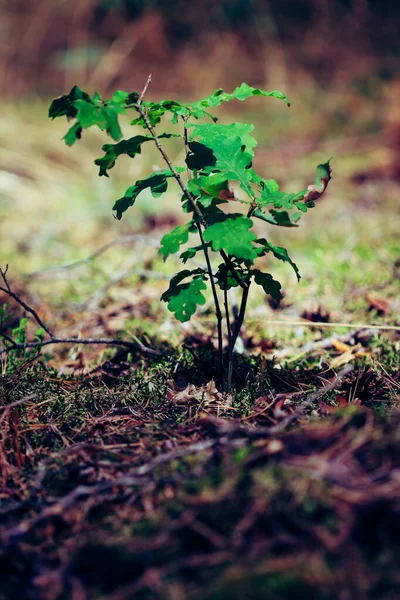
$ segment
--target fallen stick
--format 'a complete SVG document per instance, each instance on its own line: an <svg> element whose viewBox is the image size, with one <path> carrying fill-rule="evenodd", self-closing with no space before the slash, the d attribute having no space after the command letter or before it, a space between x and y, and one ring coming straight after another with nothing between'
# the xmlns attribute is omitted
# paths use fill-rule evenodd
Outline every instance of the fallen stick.
<svg viewBox="0 0 400 600"><path fill-rule="evenodd" d="M163 353L147 347L138 340L133 342L114 338L91 338L69 337L64 338L55 336L45 324L34 309L21 299L19 295L13 292L7 278L8 264L4 271L0 266L0 276L2 277L5 287L0 286L0 290L12 298L23 308L32 315L38 324L49 337L50 339L45 339L37 341L23 342L16 342L5 333L0 330L0 337L8 343L9 345L0 350L0 356L18 349L24 350L27 348L41 348L45 346L56 344L70 344L93 345L109 345L120 346L133 349L138 349L142 352L154 356L163 356Z"/></svg>

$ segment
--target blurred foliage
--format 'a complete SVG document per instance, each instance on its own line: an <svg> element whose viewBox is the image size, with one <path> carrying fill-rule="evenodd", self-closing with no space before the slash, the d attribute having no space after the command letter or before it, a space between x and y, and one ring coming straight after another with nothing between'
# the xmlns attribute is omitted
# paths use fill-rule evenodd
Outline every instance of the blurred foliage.
<svg viewBox="0 0 400 600"><path fill-rule="evenodd" d="M151 70L155 76L159 92L197 94L214 85L204 85L210 79L225 87L233 87L244 79L259 87L283 86L303 72L330 86L340 84L346 88L350 79L374 76L386 79L395 76L399 70L399 26L400 4L394 0L337 0L329 2L322 0L199 0L195 2L155 0L42 0L38 2L16 0L12 3L0 2L0 89L4 95L13 98L26 94L53 95L70 88L73 81L104 93L117 87L128 89L133 81L144 81Z"/></svg>
<svg viewBox="0 0 400 600"><path fill-rule="evenodd" d="M116 9L121 10L127 19L135 19L141 16L145 11L152 10L160 12L165 20L168 33L175 43L196 37L206 29L213 30L245 30L249 33L256 32L259 26L259 19L265 22L266 18L272 20L276 27L276 33L286 39L304 35L304 27L319 20L335 22L351 19L363 26L364 34L377 42L375 50L395 49L394 45L398 40L398 28L395 17L400 15L400 4L395 0L362 0L337 0L326 2L322 0L224 0L217 2L210 0L198 0L189 7L185 0L178 0L172 3L164 0L98 0L97 15L104 16ZM272 26L268 26L269 34Z"/></svg>
<svg viewBox="0 0 400 600"><path fill-rule="evenodd" d="M189 10L186 0L179 0L173 3L162 0L100 0L98 7L98 14L104 16L117 7L123 11L127 19L134 19L140 16L145 10L155 10L160 12L165 20L167 33L176 43L183 42L199 35L205 28L218 30L223 29L233 29L254 26L254 15L258 8L259 0L224 0L218 3L211 0L203 0L191 4Z"/></svg>

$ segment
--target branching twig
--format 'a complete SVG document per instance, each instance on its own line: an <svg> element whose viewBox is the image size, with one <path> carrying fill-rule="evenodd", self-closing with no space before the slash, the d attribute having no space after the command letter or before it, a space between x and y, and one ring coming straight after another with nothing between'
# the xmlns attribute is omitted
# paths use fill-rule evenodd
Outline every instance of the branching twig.
<svg viewBox="0 0 400 600"><path fill-rule="evenodd" d="M229 307L228 295L227 284L227 274L226 272L225 283L224 296L225 316L227 324L228 342L228 346L227 350L228 356L227 375L226 382L226 389L225 391L229 392L231 388L232 381L233 363L233 349L234 347L232 343L232 332L230 320Z"/></svg>
<svg viewBox="0 0 400 600"><path fill-rule="evenodd" d="M328 392L333 390L341 384L344 377L354 370L354 366L348 363L337 375L334 380L322 388L313 392L307 396L305 400L302 402L298 408L298 410L304 411L304 409L308 407L314 403L314 401L318 399L324 395Z"/></svg>
<svg viewBox="0 0 400 600"><path fill-rule="evenodd" d="M9 284L6 276L8 269L8 264L4 272L0 266L0 274L7 288L0 286L0 290L2 291L14 299L21 306L28 312L33 315L34 318L39 325L51 338L55 337L54 335L47 327L40 318L35 310L24 302L19 296L12 291Z"/></svg>
<svg viewBox="0 0 400 600"><path fill-rule="evenodd" d="M9 336L5 333L0 330L0 337L1 337L11 344L14 348L18 348L18 346L16 342Z"/></svg>
<svg viewBox="0 0 400 600"><path fill-rule="evenodd" d="M110 345L121 346L133 349L138 349L147 354L155 356L162 356L161 352L152 349L145 346L139 341L131 342L123 340L110 338L86 338L70 337L66 338L56 337L43 322L32 307L26 304L16 293L12 291L6 276L8 267L4 270L0 269L0 274L4 282L6 287L0 286L0 290L12 298L29 313L32 314L37 322L49 336L51 338L38 341L20 343L16 342L5 333L0 332L0 336L11 344L0 351L0 355L9 353L13 350L19 349L23 350L27 348L40 348L48 345L57 344Z"/></svg>
<svg viewBox="0 0 400 600"><path fill-rule="evenodd" d="M125 347L133 349L138 349L147 354L155 356L162 356L163 354L156 350L149 348L142 344L137 342L131 342L123 340L110 338L80 338L78 337L64 338L53 337L49 340L45 340L38 342L16 343L14 342L13 347L8 347L0 351L0 355L8 353L13 350L17 349L34 348L40 348L44 346L55 344L71 344L94 345L112 345Z"/></svg>
<svg viewBox="0 0 400 600"><path fill-rule="evenodd" d="M138 102L136 108L144 122L155 143L156 146L182 191L192 206L198 218L198 222L196 224L202 244L212 291L214 303L216 311L218 334L218 342L219 368L222 369L222 314L213 275L211 263L208 250L203 237L201 226L205 227L206 225L202 214L193 195L189 191L179 174L172 164L147 116L146 112L140 107L145 93L151 81L151 76L149 76Z"/></svg>
<svg viewBox="0 0 400 600"><path fill-rule="evenodd" d="M238 316L235 323L232 335L232 347L234 348L235 344L240 332L244 320L245 314L248 298L250 286L250 282L249 281L247 287L243 288L242 295L241 303Z"/></svg>
<svg viewBox="0 0 400 600"><path fill-rule="evenodd" d="M9 266L7 263L5 270L3 271L0 267L0 272L4 282L7 288L8 292L11 292L11 289L6 276L8 271Z"/></svg>
<svg viewBox="0 0 400 600"><path fill-rule="evenodd" d="M149 74L148 78L144 87L139 98L138 102L138 106L140 106L142 104L143 100L148 88L151 83L152 79L152 74Z"/></svg>

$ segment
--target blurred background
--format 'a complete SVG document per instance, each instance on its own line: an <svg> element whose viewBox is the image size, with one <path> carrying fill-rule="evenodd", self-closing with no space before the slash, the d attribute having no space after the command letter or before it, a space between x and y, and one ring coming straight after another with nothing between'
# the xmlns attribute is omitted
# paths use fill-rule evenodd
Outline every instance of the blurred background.
<svg viewBox="0 0 400 600"><path fill-rule="evenodd" d="M133 265L131 247L118 245L79 269L46 271L74 260L85 258L102 244L136 232L159 240L165 227L179 221L179 203L172 185L167 201L155 200L144 194L136 210L129 211L120 223L112 219L112 204L135 179L162 165L157 153L150 150L133 160L121 158L108 179L98 177L93 160L101 155L101 145L109 140L100 131L88 131L77 145L68 149L61 140L68 123L47 120L50 99L68 91L75 83L92 94L96 90L106 96L116 89L140 92L150 71L154 77L147 98L199 99L221 86L229 92L243 81L257 88L282 90L293 103L290 109L274 99L252 99L244 103L229 103L220 113L222 121L235 120L255 123L258 142L255 166L263 176L276 178L288 191L301 189L313 181L316 165L333 156L334 177L328 193L298 231L272 229L266 234L273 242L287 246L304 274L299 287L283 265L273 265L286 286L287 306L305 311L322 305L333 320L357 318L397 322L399 240L400 120L400 3L394 0L198 0L194 2L149 0L5 0L0 3L0 262L10 264L10 276L29 283L30 292L46 296L51 309L64 308L66 297L78 307L98 288L103 306L112 301L132 301L132 284L140 278L138 256L149 258L149 247L136 244L136 261ZM369 299L377 291L389 307L379 312ZM148 294L157 300L166 283L151 282ZM172 143L170 151L173 162L183 161L182 150ZM168 267L148 262L144 268L158 272ZM127 119L123 124L125 135L132 135ZM118 286L108 284L119 273ZM171 259L170 273L177 266ZM257 314L259 300L253 302Z"/></svg>
<svg viewBox="0 0 400 600"><path fill-rule="evenodd" d="M220 2L201 0L195 2L154 0L15 0L2 3L1 22L1 55L2 93L12 99L36 96L45 98L77 84L105 92L120 88L136 87L146 79L149 69L154 75L153 89L163 94L196 95L211 87L220 86L232 87L246 77L255 86L296 87L307 82L346 92L351 88L354 95L366 93L397 74L400 6L396 0L226 0Z"/></svg>

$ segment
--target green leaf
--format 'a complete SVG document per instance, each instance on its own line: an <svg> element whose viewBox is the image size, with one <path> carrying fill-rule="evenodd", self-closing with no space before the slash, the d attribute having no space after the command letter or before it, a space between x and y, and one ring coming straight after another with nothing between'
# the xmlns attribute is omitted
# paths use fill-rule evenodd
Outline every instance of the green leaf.
<svg viewBox="0 0 400 600"><path fill-rule="evenodd" d="M200 143L212 151L213 159L200 167L204 174L218 171L223 172L227 180L237 180L242 188L252 199L255 194L250 184L253 178L253 173L251 168L252 160L254 155L253 148L257 145L256 140L248 133L254 129L253 125L234 123L230 125L196 124L191 126L193 130L190 135L191 140L196 137L200 139ZM197 154L192 149L193 154Z"/></svg>
<svg viewBox="0 0 400 600"><path fill-rule="evenodd" d="M261 196L256 200L258 208L251 214L254 216L272 224L290 227L297 226L296 223L307 210L315 206L315 201L323 194L327 187L332 175L332 170L329 162L322 164L317 167L317 176L314 183L305 190L295 193L286 194L286 193L279 191L279 186L277 182L273 180L263 180L260 178L254 180L259 186L261 190ZM268 214L264 209L269 206L273 206L275 210L269 209ZM294 208L298 212L291 212Z"/></svg>
<svg viewBox="0 0 400 600"><path fill-rule="evenodd" d="M193 258L199 251L204 250L204 248L209 246L209 244L200 244L200 245L193 247L189 248L181 254L179 258L181 259L184 264L189 260Z"/></svg>
<svg viewBox="0 0 400 600"><path fill-rule="evenodd" d="M188 143L189 151L185 161L189 169L193 171L195 170L199 171L204 169L207 167L211 167L215 166L216 162L216 158L212 150L205 145L195 141L193 141Z"/></svg>
<svg viewBox="0 0 400 600"><path fill-rule="evenodd" d="M43 340L46 335L46 334L45 330L41 327L37 329L35 333L35 340L40 342L41 341Z"/></svg>
<svg viewBox="0 0 400 600"><path fill-rule="evenodd" d="M287 194L279 190L279 184L273 180L263 180L259 178L255 181L261 190L261 195L256 200L257 207L252 213L252 215L265 221L272 224L288 227L295 227L302 214L314 206L313 198L319 197L326 188L328 180L321 179L317 177L316 182L313 186L309 186L307 190L303 190L299 192ZM322 168L320 172L323 177L326 177L326 165L320 165ZM266 210L268 206L272 206L275 208ZM311 198L307 202L306 198ZM292 211L296 208L296 212Z"/></svg>
<svg viewBox="0 0 400 600"><path fill-rule="evenodd" d="M206 107L215 107L220 106L223 102L227 102L235 99L243 101L252 96L257 96L272 97L280 99L286 102L290 107L290 103L282 92L276 90L268 92L257 88L254 88L245 83L243 83L230 94L223 92L223 89L218 89L209 96L201 100L190 105L192 111L204 109Z"/></svg>
<svg viewBox="0 0 400 600"><path fill-rule="evenodd" d="M69 119L76 118L77 110L74 104L75 101L82 99L90 103L91 99L90 96L85 92L78 87L79 86L74 86L69 93L56 98L52 102L49 108L49 117L53 119L58 117L65 116Z"/></svg>
<svg viewBox="0 0 400 600"><path fill-rule="evenodd" d="M314 201L318 199L325 191L332 177L332 169L330 165L330 160L326 161L328 162L318 165L317 170L317 176L315 180L313 185L308 186L307 190L304 196L303 201L310 207L315 206Z"/></svg>
<svg viewBox="0 0 400 600"><path fill-rule="evenodd" d="M238 281L233 275L231 270L225 263L221 263L215 275L215 278L221 290L228 290L234 287L238 287L239 285ZM242 268L236 264L232 262L232 265L234 268L238 278L243 282L246 282L248 278L248 273L244 272Z"/></svg>
<svg viewBox="0 0 400 600"><path fill-rule="evenodd" d="M128 107L126 108L131 107L131 105L135 105L139 101L140 95L136 92L131 92L133 93L129 93L125 101L125 106Z"/></svg>
<svg viewBox="0 0 400 600"><path fill-rule="evenodd" d="M162 100L158 103L152 102L142 102L141 107L145 112L148 120L153 127L160 123L162 117L168 112L172 113L173 117L173 123L177 123L178 116L190 116L190 111L187 106L177 101L171 100ZM130 123L133 125L138 125L144 128L148 128L143 118L139 116Z"/></svg>
<svg viewBox="0 0 400 600"><path fill-rule="evenodd" d="M172 114L172 122L176 124L179 116L184 118L191 117L198 119L209 117L216 123L216 118L208 112L207 108L213 108L217 107L223 103L236 99L242 101L252 96L265 96L274 97L285 101L288 105L290 104L284 94L276 90L269 92L254 88L244 83L235 89L231 94L223 92L221 88L202 100L186 104L173 100L162 100L158 103L150 102L143 102L142 107L145 112L150 123L153 127L158 124L167 112ZM146 128L146 125L141 116L132 121L132 125L138 125Z"/></svg>
<svg viewBox="0 0 400 600"><path fill-rule="evenodd" d="M27 342L26 333L26 329L29 319L26 317L22 317L24 318L21 318L17 327L12 330L12 337L16 343L19 343L24 344Z"/></svg>
<svg viewBox="0 0 400 600"><path fill-rule="evenodd" d="M205 208L207 208L214 204L220 204L225 203L229 200L235 199L233 194L229 189L228 182L224 173L216 173L213 174L190 179L188 183L188 189L201 205Z"/></svg>
<svg viewBox="0 0 400 600"><path fill-rule="evenodd" d="M72 146L76 141L76 140L81 138L82 132L82 128L78 121L69 129L67 133L64 137L65 142L68 146Z"/></svg>
<svg viewBox="0 0 400 600"><path fill-rule="evenodd" d="M101 130L105 130L114 140L119 141L123 135L119 125L118 119L118 115L126 113L124 102L128 96L127 92L117 91L110 100L102 101L98 93L94 98L89 100L85 99L75 101L74 105L77 110L76 117L83 129L89 128L94 125L98 126Z"/></svg>
<svg viewBox="0 0 400 600"><path fill-rule="evenodd" d="M152 136L143 136L139 135L128 139L129 140L123 140L116 144L107 144L103 145L102 149L105 153L104 157L99 158L94 161L95 164L100 167L99 171L99 175L109 176L107 170L112 168L114 166L117 159L121 154L126 154L132 158L141 153L141 145L145 142L153 140Z"/></svg>
<svg viewBox="0 0 400 600"><path fill-rule="evenodd" d="M158 197L164 193L167 189L168 183L167 179L173 177L173 172L169 169L168 169L154 173L144 180L139 180L125 192L124 196L116 201L113 207L113 211L116 211L116 218L120 220L124 212L131 206L133 206L139 194L144 190L150 188L153 197ZM184 167L175 167L175 170L179 173L185 171Z"/></svg>
<svg viewBox="0 0 400 600"><path fill-rule="evenodd" d="M219 145L216 141L216 136L220 141L222 137L236 140L239 136L244 151L251 153L253 158L252 150L258 145L256 139L249 133L254 130L254 126L255 125L235 122L229 125L223 124L213 124L205 123L201 124L197 123L188 124L187 128L191 130L190 137L191 140L198 136L201 142L205 144L212 149Z"/></svg>
<svg viewBox="0 0 400 600"><path fill-rule="evenodd" d="M310 202L306 204L305 203L301 201L297 201L296 204L296 208L302 212L304 213L307 212L308 209L313 207L315 206L314 202Z"/></svg>
<svg viewBox="0 0 400 600"><path fill-rule="evenodd" d="M168 112L172 114L172 123L175 124L178 122L178 117L187 118L191 116L197 119L209 116L214 122L218 120L207 112L204 107L194 107L190 104L184 104L174 100L162 100L158 103L150 102L142 102L142 109L146 112L147 118L152 126L156 126L160 122L162 117ZM131 125L138 125L146 128L146 123L142 117L138 117L132 121Z"/></svg>
<svg viewBox="0 0 400 600"><path fill-rule="evenodd" d="M257 255L253 242L257 237L250 229L253 225L252 220L240 214L222 214L216 216L213 224L206 228L203 235L205 241L210 242L213 250L218 252L222 249L226 251L229 255L233 255L238 259L248 260L253 261Z"/></svg>
<svg viewBox="0 0 400 600"><path fill-rule="evenodd" d="M126 92L121 90L117 90L113 95L113 97L108 101L104 103L109 105L114 107L112 108L116 108L118 104L119 105L125 106L126 101L131 95Z"/></svg>
<svg viewBox="0 0 400 600"><path fill-rule="evenodd" d="M110 136L114 141L119 141L123 136L119 123L118 118L118 114L122 114L126 111L121 107L121 110L112 107L104 106L102 109L103 116L105 121L104 129L97 123L100 128L105 130ZM79 111L78 116L79 118Z"/></svg>
<svg viewBox="0 0 400 600"><path fill-rule="evenodd" d="M104 175L108 177L107 169L108 170L114 166L117 159L120 155L125 154L132 158L141 153L141 147L143 143L150 141L154 141L151 135L143 136L145 135L138 135L126 140L123 140L116 144L107 144L103 145L102 149L105 153L104 156L94 161L96 165L100 167L99 172L100 176ZM165 134L160 134L159 138L183 137L180 134Z"/></svg>
<svg viewBox="0 0 400 600"><path fill-rule="evenodd" d="M186 264L187 261L191 259L196 255L197 251L198 250L194 247L188 249L182 253L181 254L179 258L181 259L184 264Z"/></svg>
<svg viewBox="0 0 400 600"><path fill-rule="evenodd" d="M288 254L287 250L282 247L271 245L265 238L256 240L258 245L259 243L262 247L259 256L263 256L267 253L272 252L274 256L278 259L289 263L292 267L295 272L296 276L299 282L301 277L297 266L292 260Z"/></svg>
<svg viewBox="0 0 400 600"><path fill-rule="evenodd" d="M186 224L178 226L169 233L163 236L161 243L161 247L158 252L163 256L164 262L168 256L177 252L180 248L180 246L188 242L190 230L193 225L192 221Z"/></svg>
<svg viewBox="0 0 400 600"><path fill-rule="evenodd" d="M206 300L202 292L208 288L204 281L205 277L203 270L199 268L193 271L185 270L179 273L171 279L169 288L161 297L162 300L168 303L168 309L175 314L176 318L182 322L190 320L191 316L196 312L197 306L205 304ZM194 276L190 282L186 283L180 283L189 276Z"/></svg>
<svg viewBox="0 0 400 600"><path fill-rule="evenodd" d="M119 141L122 135L118 120L118 115L126 113L126 102L133 96L120 90L116 91L111 99L103 101L101 97L97 92L91 97L75 85L69 93L53 100L49 110L49 116L53 118L65 116L70 120L75 118L76 122L69 130L64 138L67 145L72 146L81 136L82 130L94 126L98 126L101 130L105 130L114 140Z"/></svg>
<svg viewBox="0 0 400 600"><path fill-rule="evenodd" d="M297 206L297 201L302 200L306 191L304 190L297 193L291 193L287 194L283 192L279 191L279 185L276 181L271 179L266 181L262 180L259 183L261 190L261 196L257 200L257 205L260 207L264 207L272 204L277 209L284 208L290 210L295 206Z"/></svg>
<svg viewBox="0 0 400 600"><path fill-rule="evenodd" d="M281 284L273 278L270 274L262 272L256 269L250 271L254 278L254 281L264 289L265 293L270 295L277 301L282 300L281 288Z"/></svg>
<svg viewBox="0 0 400 600"><path fill-rule="evenodd" d="M298 227L297 223L293 223L287 211L282 211L270 210L269 213L264 213L261 209L257 209L252 212L252 216L256 217L271 224L286 227Z"/></svg>

